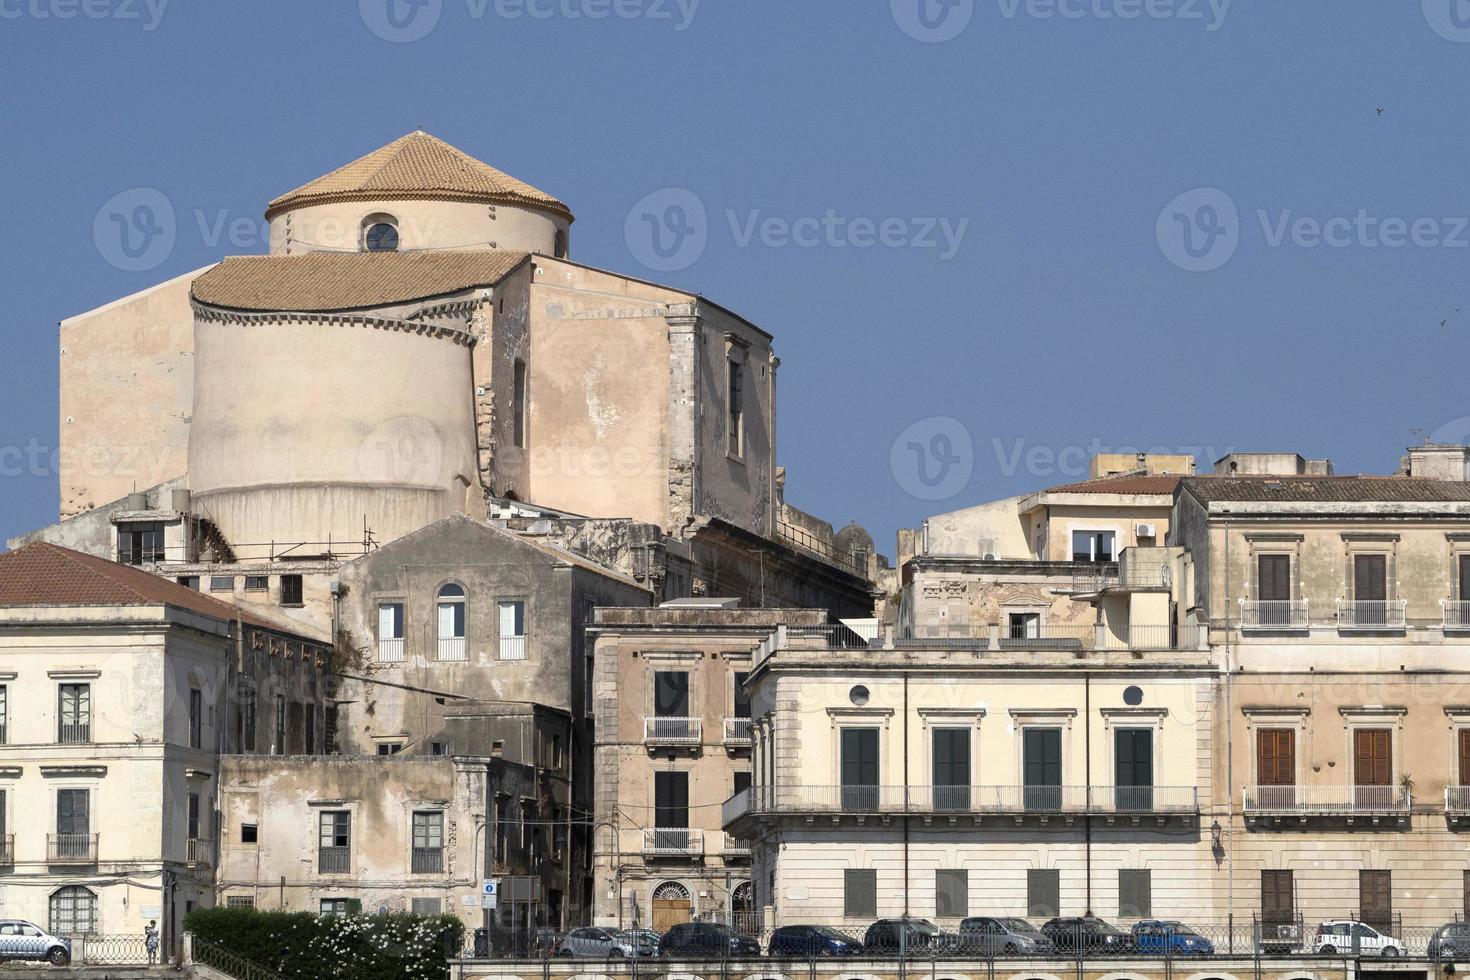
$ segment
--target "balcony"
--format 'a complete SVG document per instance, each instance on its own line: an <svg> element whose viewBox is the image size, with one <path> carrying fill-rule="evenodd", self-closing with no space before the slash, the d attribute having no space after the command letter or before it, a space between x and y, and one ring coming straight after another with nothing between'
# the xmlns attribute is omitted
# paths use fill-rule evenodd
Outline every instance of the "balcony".
<svg viewBox="0 0 1470 980"><path fill-rule="evenodd" d="M11 866L14 864L14 834L4 834L0 836L0 867Z"/></svg>
<svg viewBox="0 0 1470 980"><path fill-rule="evenodd" d="M1119 818L1191 816L1200 812L1196 788L1191 786L1114 787L1110 786L935 786L897 787L859 786L783 786L773 790L769 787L752 787L729 799L721 812L725 825L743 816L761 814L888 815L900 812L928 816L986 815L1012 817L1061 815L1066 816L1089 815Z"/></svg>
<svg viewBox="0 0 1470 980"><path fill-rule="evenodd" d="M751 854L750 842L728 833L723 833L722 855L727 858L749 858Z"/></svg>
<svg viewBox="0 0 1470 980"><path fill-rule="evenodd" d="M347 874L351 871L350 847L344 846L319 846L318 872L322 874Z"/></svg>
<svg viewBox="0 0 1470 980"><path fill-rule="evenodd" d="M1071 592L1079 594L1089 594L1110 591L1124 592L1166 590L1170 588L1172 581L1171 566L1158 561L1129 560L1125 560L1117 565L1088 565L1073 574Z"/></svg>
<svg viewBox="0 0 1470 980"><path fill-rule="evenodd" d="M642 851L645 856L663 857L681 857L688 858L703 856L703 831L689 828L648 828L643 831L643 844Z"/></svg>
<svg viewBox="0 0 1470 980"><path fill-rule="evenodd" d="M1006 626L991 624L961 625L917 625L901 628L893 643L896 648L941 650L950 649L1031 652L1101 652L1198 651L1204 649L1207 636L1206 626L1191 624L1140 625L1116 628L1103 624L1034 624Z"/></svg>
<svg viewBox="0 0 1470 980"><path fill-rule="evenodd" d="M682 747L691 748L700 746L702 742L702 722L699 718L658 716L644 718L644 745L651 747Z"/></svg>
<svg viewBox="0 0 1470 980"><path fill-rule="evenodd" d="M1337 625L1340 630L1359 631L1403 631L1406 626L1406 600L1354 600L1338 599L1337 604Z"/></svg>
<svg viewBox="0 0 1470 980"><path fill-rule="evenodd" d="M377 649L377 659L379 663L399 663L404 661L404 641L402 637L396 638L379 638Z"/></svg>
<svg viewBox="0 0 1470 980"><path fill-rule="evenodd" d="M413 847L411 855L411 874L441 874L444 870L444 852L442 847Z"/></svg>
<svg viewBox="0 0 1470 980"><path fill-rule="evenodd" d="M186 863L192 866L201 867L214 866L214 841L209 839L189 838L186 842Z"/></svg>
<svg viewBox="0 0 1470 980"><path fill-rule="evenodd" d="M90 723L85 721L80 723L61 723L58 727L58 743L65 745L90 743Z"/></svg>
<svg viewBox="0 0 1470 980"><path fill-rule="evenodd" d="M1309 607L1307 599L1285 600L1253 600L1241 599L1240 629L1247 631L1285 631L1306 630L1309 626Z"/></svg>
<svg viewBox="0 0 1470 980"><path fill-rule="evenodd" d="M48 834L48 863L52 865L92 865L97 862L98 834L72 833Z"/></svg>
<svg viewBox="0 0 1470 980"><path fill-rule="evenodd" d="M523 635L504 635L499 637L499 649L498 656L500 660L511 661L521 661L527 659L527 637Z"/></svg>
<svg viewBox="0 0 1470 980"><path fill-rule="evenodd" d="M745 718L725 718L724 723L724 745L728 748L749 748L753 745L752 720L746 716Z"/></svg>
<svg viewBox="0 0 1470 980"><path fill-rule="evenodd" d="M449 662L463 661L467 660L467 646L465 637L439 637L437 644L437 660Z"/></svg>
<svg viewBox="0 0 1470 980"><path fill-rule="evenodd" d="M1454 822L1458 822L1470 816L1470 786L1452 785L1446 785L1444 807L1446 815Z"/></svg>
<svg viewBox="0 0 1470 980"><path fill-rule="evenodd" d="M1470 601L1448 599L1441 600L1443 629L1445 633L1455 632L1470 632Z"/></svg>
<svg viewBox="0 0 1470 980"><path fill-rule="evenodd" d="M1285 785L1281 786L1247 786L1244 791L1244 813L1248 819L1259 817L1290 817L1304 820L1310 817L1386 817L1407 818L1412 809L1412 795L1409 789L1399 786L1372 785L1368 786L1345 785L1317 786Z"/></svg>

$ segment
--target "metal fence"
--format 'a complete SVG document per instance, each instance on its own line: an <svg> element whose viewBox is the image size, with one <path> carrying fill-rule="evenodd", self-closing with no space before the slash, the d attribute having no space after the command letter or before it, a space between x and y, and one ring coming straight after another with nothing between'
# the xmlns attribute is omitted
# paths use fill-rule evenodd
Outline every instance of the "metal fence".
<svg viewBox="0 0 1470 980"><path fill-rule="evenodd" d="M106 966L145 965L151 962L144 938L140 933L132 935L116 935L94 934L67 937L72 945L71 955L73 964ZM162 955L161 947L153 956L151 961L156 963Z"/></svg>

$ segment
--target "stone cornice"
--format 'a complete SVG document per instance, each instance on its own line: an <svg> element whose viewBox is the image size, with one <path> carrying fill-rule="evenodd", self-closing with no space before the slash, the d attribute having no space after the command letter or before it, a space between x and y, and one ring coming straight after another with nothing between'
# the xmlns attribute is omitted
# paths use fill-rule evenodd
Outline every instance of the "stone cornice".
<svg viewBox="0 0 1470 980"><path fill-rule="evenodd" d="M234 310L210 306L192 300L191 304L197 319L204 322L250 325L266 323L320 323L342 326L394 330L447 340L471 348L476 342L472 333L462 329L400 318L383 317L351 312L268 311L262 312ZM437 311L464 312L474 307L471 301L431 308Z"/></svg>

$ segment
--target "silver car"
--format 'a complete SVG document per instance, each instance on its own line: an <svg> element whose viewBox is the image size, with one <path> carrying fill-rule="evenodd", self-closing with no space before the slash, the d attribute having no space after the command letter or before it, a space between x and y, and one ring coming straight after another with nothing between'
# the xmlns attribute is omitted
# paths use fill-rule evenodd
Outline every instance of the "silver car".
<svg viewBox="0 0 1470 980"><path fill-rule="evenodd" d="M559 942L556 955L563 957L598 958L597 959L657 956L657 948L643 936L628 936L616 930L597 927L585 927L572 930Z"/></svg>
<svg viewBox="0 0 1470 980"><path fill-rule="evenodd" d="M1054 944L1033 925L1024 919L1013 917L973 917L964 919L959 928L957 946L963 952L984 955L1006 955L1050 953L1054 951Z"/></svg>
<svg viewBox="0 0 1470 980"><path fill-rule="evenodd" d="M71 958L71 940L50 935L30 921L14 919L0 919L0 960L43 960L58 966L69 965Z"/></svg>

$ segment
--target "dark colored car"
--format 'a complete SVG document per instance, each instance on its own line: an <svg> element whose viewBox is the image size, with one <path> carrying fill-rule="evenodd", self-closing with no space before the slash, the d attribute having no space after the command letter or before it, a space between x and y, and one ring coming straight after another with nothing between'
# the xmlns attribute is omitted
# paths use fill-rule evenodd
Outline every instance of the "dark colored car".
<svg viewBox="0 0 1470 980"><path fill-rule="evenodd" d="M1088 952L1096 954L1119 954L1131 952L1133 947L1132 938L1100 918L1089 916L1085 917L1057 917L1047 922L1041 930L1060 952Z"/></svg>
<svg viewBox="0 0 1470 980"><path fill-rule="evenodd" d="M891 918L877 920L867 930L862 944L865 952L878 955L895 955L913 952L932 952L942 950L947 943L936 925L926 919L914 918Z"/></svg>
<svg viewBox="0 0 1470 980"><path fill-rule="evenodd" d="M1427 956L1432 959L1463 959L1470 958L1470 922L1455 922L1440 927L1430 939L1427 948Z"/></svg>
<svg viewBox="0 0 1470 980"><path fill-rule="evenodd" d="M719 923L683 923L672 927L664 934L659 945L659 955L663 957L757 957L761 955L761 946L756 940L735 933L729 926Z"/></svg>
<svg viewBox="0 0 1470 980"><path fill-rule="evenodd" d="M766 953L770 956L800 957L819 956L849 956L861 954L865 948L859 941L826 926L792 925L778 928L771 934Z"/></svg>
<svg viewBox="0 0 1470 980"><path fill-rule="evenodd" d="M1174 920L1144 920L1134 924L1132 928L1133 949L1142 954L1176 956L1212 956L1215 951L1213 943L1182 923Z"/></svg>
<svg viewBox="0 0 1470 980"><path fill-rule="evenodd" d="M961 922L957 938L958 952L984 956L999 955L1042 954L1054 951L1054 945L1048 938L1027 920L1014 917L969 917Z"/></svg>

